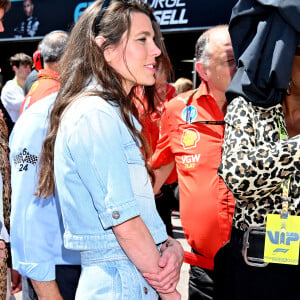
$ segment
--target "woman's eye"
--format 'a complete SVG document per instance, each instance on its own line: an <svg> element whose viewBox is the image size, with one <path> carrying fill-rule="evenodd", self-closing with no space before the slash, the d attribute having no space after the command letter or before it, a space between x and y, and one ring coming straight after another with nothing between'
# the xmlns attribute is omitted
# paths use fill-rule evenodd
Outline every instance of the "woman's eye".
<svg viewBox="0 0 300 300"><path fill-rule="evenodd" d="M139 38L138 41L145 42L146 40L146 38Z"/></svg>

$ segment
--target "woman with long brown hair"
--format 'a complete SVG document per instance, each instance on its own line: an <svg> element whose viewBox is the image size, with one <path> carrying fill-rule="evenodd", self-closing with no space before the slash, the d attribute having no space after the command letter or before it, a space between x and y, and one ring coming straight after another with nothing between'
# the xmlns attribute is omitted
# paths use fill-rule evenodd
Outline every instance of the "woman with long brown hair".
<svg viewBox="0 0 300 300"><path fill-rule="evenodd" d="M163 299L180 299L177 289L178 275L182 261L182 249L172 240L168 238L163 224L156 211L150 177L154 180L151 169L146 163L147 159L146 142L140 132L140 126L137 121L137 111L132 100L135 86L139 85L152 86L155 82L155 72L159 65L164 63L167 56L157 24L148 5L141 0L123 1L104 1L98 0L86 9L73 29L65 54L62 60L61 87L50 117L50 129L42 150L39 187L37 192L39 196L46 197L56 192L60 202L65 230L64 243L66 248L81 251L82 271L75 299L157 299L157 291ZM151 282L156 290L152 288L142 275L159 273L162 269L159 265L161 251L171 244L177 249L175 267L164 275L159 283Z"/></svg>

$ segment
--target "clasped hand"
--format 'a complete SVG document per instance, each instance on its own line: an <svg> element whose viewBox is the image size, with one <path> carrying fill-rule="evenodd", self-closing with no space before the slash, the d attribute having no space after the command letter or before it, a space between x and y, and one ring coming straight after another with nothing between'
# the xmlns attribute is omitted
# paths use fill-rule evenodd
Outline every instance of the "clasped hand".
<svg viewBox="0 0 300 300"><path fill-rule="evenodd" d="M160 295L162 299L170 299L168 294L172 294L172 299L181 299L180 294L176 291L176 287L179 281L180 276L180 272L184 257L184 251L180 243L174 239L170 238L162 245L161 250L161 256L159 262L159 266L161 269L160 273L154 274L144 273L143 275L147 281Z"/></svg>

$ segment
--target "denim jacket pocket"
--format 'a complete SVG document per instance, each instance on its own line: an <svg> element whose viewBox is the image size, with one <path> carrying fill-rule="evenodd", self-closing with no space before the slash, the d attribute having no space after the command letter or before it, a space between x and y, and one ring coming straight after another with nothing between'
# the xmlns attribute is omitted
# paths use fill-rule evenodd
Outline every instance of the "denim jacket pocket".
<svg viewBox="0 0 300 300"><path fill-rule="evenodd" d="M142 154L138 146L133 142L127 144L125 144L124 147L125 154L128 165L129 170L131 179L132 188L135 195L153 197L153 192L150 179L148 174Z"/></svg>
<svg viewBox="0 0 300 300"><path fill-rule="evenodd" d="M144 166L145 164L142 154L136 143L132 142L131 142L124 145L126 159L128 164L140 164Z"/></svg>

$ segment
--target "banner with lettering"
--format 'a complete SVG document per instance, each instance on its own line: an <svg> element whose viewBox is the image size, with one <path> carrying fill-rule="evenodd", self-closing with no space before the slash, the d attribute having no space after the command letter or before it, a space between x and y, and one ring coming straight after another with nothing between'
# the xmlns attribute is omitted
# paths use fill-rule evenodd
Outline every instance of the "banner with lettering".
<svg viewBox="0 0 300 300"><path fill-rule="evenodd" d="M206 29L215 25L228 24L230 19L232 8L238 0L160 0L145 0L154 10L155 16L160 24L161 28L163 32L189 31Z"/></svg>
<svg viewBox="0 0 300 300"><path fill-rule="evenodd" d="M32 40L40 40L44 35L53 30L64 30L69 31L85 8L89 6L93 1L84 2L79 0L12 0L12 6L5 16L4 21L5 32L0 33L0 41L19 40L27 39ZM159 23L163 32L171 32L201 30L219 24L224 24L229 22L232 8L237 0L162 0L144 0L154 9L154 13Z"/></svg>

